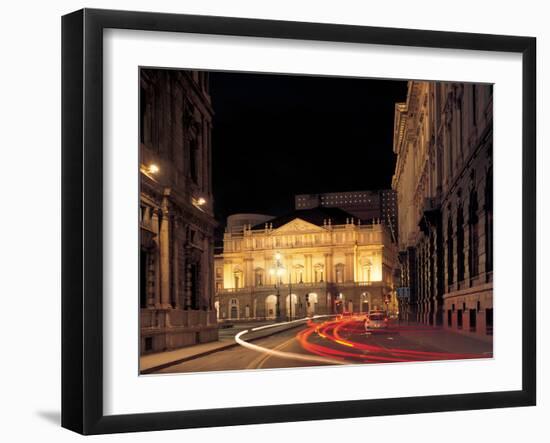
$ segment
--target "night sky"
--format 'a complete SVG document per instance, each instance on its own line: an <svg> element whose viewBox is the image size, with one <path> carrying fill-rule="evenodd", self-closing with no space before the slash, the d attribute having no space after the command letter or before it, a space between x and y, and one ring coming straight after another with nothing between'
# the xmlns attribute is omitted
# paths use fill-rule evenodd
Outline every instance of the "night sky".
<svg viewBox="0 0 550 443"><path fill-rule="evenodd" d="M395 164L395 156L392 151L394 104L406 100L406 82L399 81L261 74L225 73L210 73L210 90L215 113L212 141L213 180L216 218L224 225L227 215L240 212L253 212L280 215L293 210L294 194L382 189L390 187Z"/></svg>

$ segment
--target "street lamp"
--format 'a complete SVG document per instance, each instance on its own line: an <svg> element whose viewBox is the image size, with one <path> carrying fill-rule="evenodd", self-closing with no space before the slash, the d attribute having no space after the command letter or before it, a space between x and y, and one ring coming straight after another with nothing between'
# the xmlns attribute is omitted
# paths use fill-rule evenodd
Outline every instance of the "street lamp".
<svg viewBox="0 0 550 443"><path fill-rule="evenodd" d="M276 317L277 321L281 321L280 300L280 292L281 278L285 271L283 266L281 262L281 253L276 253L274 257L275 259L275 267L270 269L270 274L276 277L275 283L275 287L277 291L276 296Z"/></svg>

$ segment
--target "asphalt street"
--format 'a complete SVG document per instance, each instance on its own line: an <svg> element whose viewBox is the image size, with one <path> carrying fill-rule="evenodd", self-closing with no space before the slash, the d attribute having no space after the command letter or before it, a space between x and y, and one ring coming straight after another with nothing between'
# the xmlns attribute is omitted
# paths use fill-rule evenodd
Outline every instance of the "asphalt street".
<svg viewBox="0 0 550 443"><path fill-rule="evenodd" d="M239 345L162 369L157 373L176 373L298 367L337 364L393 363L414 361L447 360L470 358L492 358L492 342L438 328L414 324L404 324L390 323L387 329L376 331L365 331L361 319L338 321L332 320L304 323L296 327L251 342L253 349ZM305 361L299 356L307 356ZM242 338L247 341L246 333Z"/></svg>

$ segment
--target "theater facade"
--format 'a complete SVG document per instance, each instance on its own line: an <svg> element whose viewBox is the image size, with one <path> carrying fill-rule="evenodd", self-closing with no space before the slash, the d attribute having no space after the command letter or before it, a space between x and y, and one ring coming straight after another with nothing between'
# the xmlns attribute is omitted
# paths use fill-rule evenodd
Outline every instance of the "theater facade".
<svg viewBox="0 0 550 443"><path fill-rule="evenodd" d="M392 243L390 229L380 219L366 223L337 208L315 208L304 210L297 210L284 216L272 218L256 225L245 224L240 227L226 230L223 241L223 250L215 256L216 308L219 321L260 320L271 319L288 320L316 315L349 312L360 313L375 309L383 309L396 314L397 307L393 277L397 264L397 247Z"/></svg>

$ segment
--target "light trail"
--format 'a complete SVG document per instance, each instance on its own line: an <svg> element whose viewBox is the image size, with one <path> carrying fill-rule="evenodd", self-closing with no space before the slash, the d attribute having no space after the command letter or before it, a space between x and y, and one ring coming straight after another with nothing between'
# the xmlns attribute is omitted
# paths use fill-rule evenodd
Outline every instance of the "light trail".
<svg viewBox="0 0 550 443"><path fill-rule="evenodd" d="M260 359L262 363L272 356L286 359L333 365L340 365L358 363L385 363L483 358L487 358L487 354L438 352L396 348L389 348L384 346L357 341L354 337L358 335L365 336L365 331L362 320L353 319L347 320L326 320L319 324L316 320L335 317L332 315L326 315L261 326L240 332L235 337L235 341L240 345L264 355ZM294 352L284 352L279 349L284 346L278 346L272 349L250 343L244 339L245 335L253 332L298 323L305 323L306 328L297 333L295 338L304 350L310 354L302 354ZM434 331L433 328L419 326L409 327L405 326L398 328L389 327L384 331L389 334L399 332L414 333L419 332Z"/></svg>
<svg viewBox="0 0 550 443"><path fill-rule="evenodd" d="M301 354L290 352L285 352L260 346L246 341L241 337L248 333L255 331L266 329L299 322L306 320L309 327L312 318L320 318L320 316L315 316L317 317L303 319L280 323L254 328L249 331L249 330L242 331L235 336L235 341L240 345L244 347L264 354L267 356L273 356L281 358L288 359L333 365L338 364L347 364L347 363L337 359ZM306 330L309 331L311 327Z"/></svg>
<svg viewBox="0 0 550 443"><path fill-rule="evenodd" d="M378 362L397 362L464 359L487 358L484 354L420 351L396 348L388 348L378 345L369 344L353 340L348 336L364 332L363 322L355 320L337 320L335 321L327 321L320 325L311 326L308 330L300 332L296 337L304 349L317 355L327 357L346 358L359 363ZM310 342L313 334L332 343L332 347ZM434 329L418 327L412 328L403 328L402 331L429 331ZM350 348L357 352L349 352L338 349L341 345ZM391 333L398 330L389 328L386 332Z"/></svg>

